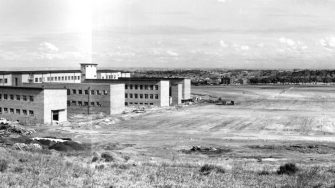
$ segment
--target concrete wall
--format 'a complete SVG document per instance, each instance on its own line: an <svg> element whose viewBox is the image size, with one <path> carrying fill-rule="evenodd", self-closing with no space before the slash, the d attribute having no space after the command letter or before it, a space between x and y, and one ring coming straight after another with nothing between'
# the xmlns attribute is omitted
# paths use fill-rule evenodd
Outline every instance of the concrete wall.
<svg viewBox="0 0 335 188"><path fill-rule="evenodd" d="M45 124L49 124L53 123L52 118L52 111L55 110L59 110L59 121L57 122L63 122L67 121L67 93L66 89L46 89L43 91L44 97L44 122Z"/></svg>
<svg viewBox="0 0 335 188"><path fill-rule="evenodd" d="M176 84L171 86L171 91L172 101L172 105L176 105L181 104L182 97L183 93L183 86L180 82L180 84Z"/></svg>
<svg viewBox="0 0 335 188"><path fill-rule="evenodd" d="M123 112L125 107L125 88L124 84L112 84L114 85L110 85L110 114L118 114Z"/></svg>
<svg viewBox="0 0 335 188"><path fill-rule="evenodd" d="M191 99L191 80L189 79L184 79L183 82L183 90L182 94L183 92L182 98L185 99Z"/></svg>
<svg viewBox="0 0 335 188"><path fill-rule="evenodd" d="M170 84L169 81L160 81L160 106L170 106L170 102L169 91Z"/></svg>

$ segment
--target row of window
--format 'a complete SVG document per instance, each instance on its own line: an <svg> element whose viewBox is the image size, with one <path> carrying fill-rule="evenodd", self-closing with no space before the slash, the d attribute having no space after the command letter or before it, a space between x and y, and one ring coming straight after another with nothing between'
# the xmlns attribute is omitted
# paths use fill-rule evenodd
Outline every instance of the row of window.
<svg viewBox="0 0 335 188"><path fill-rule="evenodd" d="M81 101L67 101L67 106L88 106L89 104L89 102L83 101L85 102ZM96 106L100 107L103 105L99 102L90 102L90 106Z"/></svg>
<svg viewBox="0 0 335 188"><path fill-rule="evenodd" d="M90 95L108 95L108 91L106 90L84 90L78 89L80 90L74 89L67 89L67 95L75 94L79 94L81 95L83 94L88 95L90 92Z"/></svg>
<svg viewBox="0 0 335 188"><path fill-rule="evenodd" d="M136 103L138 102L135 103L131 102L127 103L129 102L125 102L125 106L132 105L155 105L152 103Z"/></svg>
<svg viewBox="0 0 335 188"><path fill-rule="evenodd" d="M21 100L26 101L30 100L29 101L33 102L34 100L34 96L19 95L7 94L0 94L0 100L5 99L3 100L8 100L8 99L12 100L16 100L20 101Z"/></svg>
<svg viewBox="0 0 335 188"><path fill-rule="evenodd" d="M138 94L134 93L136 94L128 93L130 94L126 93L125 96L125 98L133 98L138 99L136 98L144 99L142 98L147 99L151 98L149 99L155 99L153 98L158 99L159 99L159 95L157 94L153 95L155 94Z"/></svg>
<svg viewBox="0 0 335 188"><path fill-rule="evenodd" d="M59 81L74 80L80 80L80 76L58 76L53 77L46 77L47 79L47 81ZM35 78L35 82L40 82L45 81L45 77L41 78L43 77L38 77L40 78Z"/></svg>
<svg viewBox="0 0 335 188"><path fill-rule="evenodd" d="M0 79L0 83L8 83L8 79L6 78L4 79Z"/></svg>
<svg viewBox="0 0 335 188"><path fill-rule="evenodd" d="M137 89L142 90L158 90L159 86L158 88L158 85L127 85L126 83L125 88L126 89L132 89L139 90Z"/></svg>
<svg viewBox="0 0 335 188"><path fill-rule="evenodd" d="M24 110L18 109L9 108L3 107L5 108L0 107L0 114L5 113L15 114L19 115L23 114L24 115L28 115L28 111L30 116L34 116L34 112L33 110L29 110L23 109Z"/></svg>

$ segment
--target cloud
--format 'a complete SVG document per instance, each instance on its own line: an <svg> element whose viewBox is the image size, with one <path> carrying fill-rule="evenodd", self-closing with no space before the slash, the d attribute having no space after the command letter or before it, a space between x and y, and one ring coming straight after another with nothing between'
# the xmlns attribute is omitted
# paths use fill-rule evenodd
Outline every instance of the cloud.
<svg viewBox="0 0 335 188"><path fill-rule="evenodd" d="M167 50L166 52L168 55L176 57L180 55L179 54L171 50Z"/></svg>
<svg viewBox="0 0 335 188"><path fill-rule="evenodd" d="M221 40L220 41L220 46L224 48L227 48L229 46L225 41Z"/></svg>
<svg viewBox="0 0 335 188"><path fill-rule="evenodd" d="M217 0L217 2L221 3L225 3L229 1L230 0Z"/></svg>
<svg viewBox="0 0 335 188"><path fill-rule="evenodd" d="M242 51L247 51L251 48L249 46L245 45L241 45L240 48Z"/></svg>
<svg viewBox="0 0 335 188"><path fill-rule="evenodd" d="M320 40L320 44L325 48L329 50L335 50L335 37L333 36L329 37L321 39Z"/></svg>
<svg viewBox="0 0 335 188"><path fill-rule="evenodd" d="M308 48L304 43L300 41L296 41L292 39L284 37L282 37L277 40L283 45L284 45L285 50L284 48L284 50L295 51L300 51L304 50Z"/></svg>
<svg viewBox="0 0 335 188"><path fill-rule="evenodd" d="M247 45L243 45L237 44L236 43L231 46L237 51L249 51L250 49L251 48Z"/></svg>
<svg viewBox="0 0 335 188"><path fill-rule="evenodd" d="M55 45L48 42L42 42L41 44L40 42L39 49L41 51L50 53L54 53L59 51L58 47L55 46Z"/></svg>

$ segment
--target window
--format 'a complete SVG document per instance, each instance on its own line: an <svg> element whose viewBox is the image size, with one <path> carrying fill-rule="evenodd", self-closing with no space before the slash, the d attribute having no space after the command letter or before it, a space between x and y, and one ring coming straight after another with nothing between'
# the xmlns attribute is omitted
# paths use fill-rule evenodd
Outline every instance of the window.
<svg viewBox="0 0 335 188"><path fill-rule="evenodd" d="M47 77L47 81L50 81L50 77Z"/></svg>
<svg viewBox="0 0 335 188"><path fill-rule="evenodd" d="M34 97L33 96L29 96L29 99L31 102L34 101Z"/></svg>
<svg viewBox="0 0 335 188"><path fill-rule="evenodd" d="M85 95L88 95L89 93L89 91L87 90L85 90Z"/></svg>
<svg viewBox="0 0 335 188"><path fill-rule="evenodd" d="M20 100L20 95L16 95L16 100Z"/></svg>
<svg viewBox="0 0 335 188"><path fill-rule="evenodd" d="M23 115L27 115L27 110L22 110Z"/></svg>
<svg viewBox="0 0 335 188"><path fill-rule="evenodd" d="M133 85L130 85L130 89L133 89Z"/></svg>
<svg viewBox="0 0 335 188"><path fill-rule="evenodd" d="M8 113L8 108L4 108L4 112L7 113Z"/></svg>
<svg viewBox="0 0 335 188"><path fill-rule="evenodd" d="M132 105L134 103L131 102L128 104Z"/></svg>
<svg viewBox="0 0 335 188"><path fill-rule="evenodd" d="M103 105L99 102L96 102L97 106L101 107Z"/></svg>
<svg viewBox="0 0 335 188"><path fill-rule="evenodd" d="M155 85L155 90L158 90L158 85Z"/></svg>
<svg viewBox="0 0 335 188"><path fill-rule="evenodd" d="M2 114L2 108L0 106L0 114Z"/></svg>
<svg viewBox="0 0 335 188"><path fill-rule="evenodd" d="M67 89L67 95L70 95L70 89Z"/></svg>
<svg viewBox="0 0 335 188"><path fill-rule="evenodd" d="M97 90L97 95L101 95L102 94L100 90Z"/></svg>
<svg viewBox="0 0 335 188"><path fill-rule="evenodd" d="M95 102L91 102L91 106L95 106Z"/></svg>
<svg viewBox="0 0 335 188"><path fill-rule="evenodd" d="M20 109L16 109L16 114L20 114Z"/></svg>
<svg viewBox="0 0 335 188"><path fill-rule="evenodd" d="M138 88L138 85L135 85L135 90L139 89Z"/></svg>
<svg viewBox="0 0 335 188"><path fill-rule="evenodd" d="M145 90L148 90L148 85L145 85Z"/></svg>
<svg viewBox="0 0 335 188"><path fill-rule="evenodd" d="M62 80L64 80L64 76L62 76Z"/></svg>
<svg viewBox="0 0 335 188"><path fill-rule="evenodd" d="M3 81L3 79L0 79L0 83L4 82Z"/></svg>
<svg viewBox="0 0 335 188"><path fill-rule="evenodd" d="M128 106L128 102L125 102L125 106ZM1 114L1 109L0 112Z"/></svg>
<svg viewBox="0 0 335 188"><path fill-rule="evenodd" d="M75 89L73 89L72 92L74 94L76 94L77 93Z"/></svg>
<svg viewBox="0 0 335 188"><path fill-rule="evenodd" d="M125 88L126 89L128 89L128 85L126 83Z"/></svg>
<svg viewBox="0 0 335 188"><path fill-rule="evenodd" d="M138 94L134 94L135 98L138 98Z"/></svg>
<svg viewBox="0 0 335 188"><path fill-rule="evenodd" d="M129 97L132 98L133 98L133 94L129 94Z"/></svg>
<svg viewBox="0 0 335 188"><path fill-rule="evenodd" d="M65 76L65 80L67 80L67 76Z"/></svg>
<svg viewBox="0 0 335 188"><path fill-rule="evenodd" d="M71 105L75 106L77 103L76 101L71 101Z"/></svg>
<svg viewBox="0 0 335 188"><path fill-rule="evenodd" d="M55 81L57 81L57 77L55 77Z"/></svg>
<svg viewBox="0 0 335 188"><path fill-rule="evenodd" d="M12 108L10 108L10 113L14 114L14 109Z"/></svg>
<svg viewBox="0 0 335 188"><path fill-rule="evenodd" d="M88 102L84 102L84 106L88 106Z"/></svg>
<svg viewBox="0 0 335 188"><path fill-rule="evenodd" d="M150 99L153 99L153 94L150 94Z"/></svg>
<svg viewBox="0 0 335 188"><path fill-rule="evenodd" d="M8 95L6 94L4 94L4 99L7 100L8 99Z"/></svg>
<svg viewBox="0 0 335 188"><path fill-rule="evenodd" d="M143 85L140 85L140 90L143 90Z"/></svg>
<svg viewBox="0 0 335 188"><path fill-rule="evenodd" d="M148 99L148 94L145 94L145 99Z"/></svg>
<svg viewBox="0 0 335 188"><path fill-rule="evenodd" d="M141 105L143 105L143 103L138 103Z"/></svg>
<svg viewBox="0 0 335 188"><path fill-rule="evenodd" d="M38 82L38 78L35 78L35 82Z"/></svg>
<svg viewBox="0 0 335 188"><path fill-rule="evenodd" d="M158 94L155 94L155 99L159 99L159 98Z"/></svg>
<svg viewBox="0 0 335 188"><path fill-rule="evenodd" d="M10 97L11 100L14 100L14 95L11 94Z"/></svg>
<svg viewBox="0 0 335 188"><path fill-rule="evenodd" d="M60 75L58 78L59 82L61 79Z"/></svg>
<svg viewBox="0 0 335 188"><path fill-rule="evenodd" d="M78 80L80 80L80 76L78 76Z"/></svg>
<svg viewBox="0 0 335 188"><path fill-rule="evenodd" d="M104 95L108 95L108 91L106 90L104 90Z"/></svg>
<svg viewBox="0 0 335 188"><path fill-rule="evenodd" d="M145 105L148 105L148 103L145 103Z"/></svg>
<svg viewBox="0 0 335 188"><path fill-rule="evenodd" d="M2 100L2 94L0 94L0 100Z"/></svg>
<svg viewBox="0 0 335 188"><path fill-rule="evenodd" d="M71 80L74 80L74 76L71 76Z"/></svg>
<svg viewBox="0 0 335 188"><path fill-rule="evenodd" d="M83 93L82 90L78 90L78 94L82 94Z"/></svg>
<svg viewBox="0 0 335 188"><path fill-rule="evenodd" d="M150 103L150 105L153 105L153 103Z"/></svg>
<svg viewBox="0 0 335 188"><path fill-rule="evenodd" d="M150 90L153 90L154 86L152 85L150 85Z"/></svg>
<svg viewBox="0 0 335 188"><path fill-rule="evenodd" d="M42 82L42 78L39 78L39 82Z"/></svg>
<svg viewBox="0 0 335 188"><path fill-rule="evenodd" d="M8 81L8 79L7 78L4 79L5 81L6 84Z"/></svg>
<svg viewBox="0 0 335 188"><path fill-rule="evenodd" d="M91 90L91 95L95 95L95 91L93 90Z"/></svg>
<svg viewBox="0 0 335 188"><path fill-rule="evenodd" d="M23 101L27 101L27 96L23 95L23 97L22 95Z"/></svg>
<svg viewBox="0 0 335 188"><path fill-rule="evenodd" d="M143 98L143 94L140 94L140 98L142 99Z"/></svg>
<svg viewBox="0 0 335 188"><path fill-rule="evenodd" d="M126 92L125 94L125 98L128 98L128 94Z"/></svg>
<svg viewBox="0 0 335 188"><path fill-rule="evenodd" d="M34 116L34 111L30 110L29 109L29 114L30 116Z"/></svg>
<svg viewBox="0 0 335 188"><path fill-rule="evenodd" d="M83 105L82 101L78 101L78 105L81 106Z"/></svg>
<svg viewBox="0 0 335 188"><path fill-rule="evenodd" d="M70 101L67 101L67 106L70 106Z"/></svg>

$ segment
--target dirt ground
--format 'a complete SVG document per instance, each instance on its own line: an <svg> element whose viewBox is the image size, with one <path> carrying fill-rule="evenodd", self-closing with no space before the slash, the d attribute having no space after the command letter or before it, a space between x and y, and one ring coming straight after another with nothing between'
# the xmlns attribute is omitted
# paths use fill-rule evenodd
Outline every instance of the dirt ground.
<svg viewBox="0 0 335 188"><path fill-rule="evenodd" d="M54 136L69 137L76 141L93 144L92 151L98 151L115 150L121 153L126 154L136 161L171 161L175 160L199 163L216 163L228 168L237 161L252 162L252 169L263 168L259 163L278 164L288 161L308 165L314 164L327 166L335 163L335 88L327 87L301 87L285 86L261 87L245 86L241 87L192 87L192 95L200 96L204 99L212 99L220 97L227 100L233 100L237 103L233 106L227 106L204 103L177 108L173 107L151 109L144 113L128 113L112 116L94 115L88 116L80 115L70 116L70 123L60 126L38 127L36 136ZM215 153L185 152L194 146L224 148Z"/></svg>

